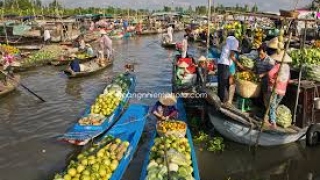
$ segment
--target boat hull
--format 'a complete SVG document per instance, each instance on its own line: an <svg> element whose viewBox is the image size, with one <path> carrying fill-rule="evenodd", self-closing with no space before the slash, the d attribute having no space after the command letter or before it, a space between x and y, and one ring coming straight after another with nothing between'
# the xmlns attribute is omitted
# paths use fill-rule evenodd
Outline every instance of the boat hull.
<svg viewBox="0 0 320 180"><path fill-rule="evenodd" d="M260 131L256 129L253 129L249 126L245 126L245 125L235 121L228 117L222 114L221 112L212 110L208 113L210 121L214 127L220 134L228 139L241 144L251 145L255 145L258 135ZM259 139L258 145L263 146L271 146L287 144L292 143L305 138L305 134L308 129L304 129L298 132L300 133L292 134L285 134L276 132L268 131L265 132L263 130Z"/></svg>
<svg viewBox="0 0 320 180"><path fill-rule="evenodd" d="M94 71L88 72L72 72L69 70L65 70L64 72L68 77L69 78L77 78L84 77L96 74L96 73L100 72L109 67L112 65L113 65L113 60L111 61L107 63L109 64L104 65L106 66L101 67L98 69Z"/></svg>
<svg viewBox="0 0 320 180"><path fill-rule="evenodd" d="M15 75L15 81L10 79L8 79L8 86L3 89L5 90L1 91L0 92L0 97L2 97L12 92L16 89L20 82L20 77L19 75Z"/></svg>

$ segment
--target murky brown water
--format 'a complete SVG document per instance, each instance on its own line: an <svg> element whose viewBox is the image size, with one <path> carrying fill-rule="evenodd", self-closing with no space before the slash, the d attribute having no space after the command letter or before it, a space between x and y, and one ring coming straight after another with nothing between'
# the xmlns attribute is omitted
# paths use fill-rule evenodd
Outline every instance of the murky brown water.
<svg viewBox="0 0 320 180"><path fill-rule="evenodd" d="M115 40L116 60L114 66L99 74L87 78L69 80L61 73L59 68L51 67L43 67L27 73L22 73L22 82L48 102L41 103L22 88L0 99L0 180L42 180L51 179L55 172L60 171L65 165L66 158L70 156L77 149L71 145L58 142L55 138L64 133L79 117L86 107L94 100L96 95L101 92L115 73L122 71L124 64L128 62L136 62L137 85L136 92L166 92L171 91L171 57L175 52L164 50L160 45L160 36L139 37L128 40ZM320 148L306 148L299 144L294 144L286 146L271 148L263 148L259 150L255 159L248 150L248 147L227 142L227 150L221 154L197 151L200 171L201 176L203 180L226 180L229 176L233 180L256 180L260 179L269 180L307 180L308 173L313 173L313 178L320 175ZM135 156L123 178L125 180L137 180L140 174L142 162L146 153L146 145L149 138L144 138ZM157 100L155 99L132 100L151 105ZM199 54L198 50L194 48L193 53Z"/></svg>

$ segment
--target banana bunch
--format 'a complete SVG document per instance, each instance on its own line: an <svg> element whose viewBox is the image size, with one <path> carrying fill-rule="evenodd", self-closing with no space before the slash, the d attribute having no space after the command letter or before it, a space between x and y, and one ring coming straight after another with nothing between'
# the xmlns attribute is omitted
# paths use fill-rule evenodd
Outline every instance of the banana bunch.
<svg viewBox="0 0 320 180"><path fill-rule="evenodd" d="M256 30L255 28L255 32L253 45L254 47L258 47L262 44L264 33L262 29L261 28L257 28Z"/></svg>

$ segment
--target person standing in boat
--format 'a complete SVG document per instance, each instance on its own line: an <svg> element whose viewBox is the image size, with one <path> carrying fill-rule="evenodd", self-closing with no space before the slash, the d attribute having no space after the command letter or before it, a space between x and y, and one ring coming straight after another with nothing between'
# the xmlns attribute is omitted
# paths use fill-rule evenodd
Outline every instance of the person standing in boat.
<svg viewBox="0 0 320 180"><path fill-rule="evenodd" d="M100 30L100 32L101 36L99 40L100 50L103 51L105 57L106 55L107 59L110 59L112 55L113 48L112 47L112 40L107 35L106 31L104 30Z"/></svg>
<svg viewBox="0 0 320 180"><path fill-rule="evenodd" d="M173 30L172 25L169 24L168 28L167 29L167 33L169 37L169 43L172 43L173 41Z"/></svg>
<svg viewBox="0 0 320 180"><path fill-rule="evenodd" d="M187 56L188 42L188 36L189 35L185 34L183 40L182 40L181 55L182 58L186 58Z"/></svg>
<svg viewBox="0 0 320 180"><path fill-rule="evenodd" d="M47 29L45 29L44 32L43 36L44 38L44 44L49 44L51 39L50 31Z"/></svg>
<svg viewBox="0 0 320 180"><path fill-rule="evenodd" d="M14 78L14 74L13 70L14 70L13 66L15 59L15 57L14 56L9 54L9 52L5 51L3 58L4 62L4 68L3 66L4 71L6 71L10 77Z"/></svg>
<svg viewBox="0 0 320 180"><path fill-rule="evenodd" d="M178 115L178 111L176 107L175 106L177 102L176 96L171 93L170 94L166 94L160 97L159 99L154 106L151 112L156 116L159 121L163 121L172 119L176 119Z"/></svg>
<svg viewBox="0 0 320 180"><path fill-rule="evenodd" d="M267 53L268 48L267 44L263 43L257 50L258 54L258 59L256 60L255 67L255 73L261 78L262 82L262 89L261 93L264 105L267 107L267 103L268 97L267 98L268 88L268 72L272 69L275 64L275 62Z"/></svg>

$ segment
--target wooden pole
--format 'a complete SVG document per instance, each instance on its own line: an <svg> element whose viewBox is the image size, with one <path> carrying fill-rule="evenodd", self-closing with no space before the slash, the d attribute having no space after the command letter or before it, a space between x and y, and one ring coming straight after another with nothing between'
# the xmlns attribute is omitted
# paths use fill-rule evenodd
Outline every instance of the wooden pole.
<svg viewBox="0 0 320 180"><path fill-rule="evenodd" d="M210 41L210 30L211 14L211 0L208 0L208 24L207 29L208 27L207 31L208 29L207 33L207 37L206 52L206 57L208 58L209 51Z"/></svg>

